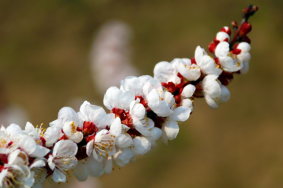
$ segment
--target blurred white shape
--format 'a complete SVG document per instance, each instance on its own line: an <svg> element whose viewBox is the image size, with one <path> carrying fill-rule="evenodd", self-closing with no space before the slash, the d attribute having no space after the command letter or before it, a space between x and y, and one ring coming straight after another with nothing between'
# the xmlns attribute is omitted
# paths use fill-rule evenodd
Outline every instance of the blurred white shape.
<svg viewBox="0 0 283 188"><path fill-rule="evenodd" d="M16 104L5 107L0 113L0 125L4 125L6 127L12 123L14 123L18 125L23 128L25 127L26 123L28 120L28 116L26 112L23 108L18 105L14 105Z"/></svg>
<svg viewBox="0 0 283 188"><path fill-rule="evenodd" d="M137 71L131 64L131 52L129 46L129 42L132 36L132 32L130 27L126 24L120 21L110 21L103 25L99 31L93 42L91 50L91 67L92 75L94 83L100 92L103 93L111 86L115 86L119 87L121 80L128 76L133 75L137 75ZM67 187L71 188L75 188L79 187L84 188L102 188L98 178L87 177L89 178L84 182L79 182L73 178L72 183ZM82 97L76 97L67 101L67 104L72 107L77 111L84 100Z"/></svg>
<svg viewBox="0 0 283 188"><path fill-rule="evenodd" d="M132 32L130 27L126 24L120 21L110 21L103 25L99 31L93 43L91 51L91 68L94 82L98 89L103 93L111 86L115 86L119 87L120 80L128 76L133 75L137 75L137 71L131 64L131 52L129 48L129 42L132 36Z"/></svg>

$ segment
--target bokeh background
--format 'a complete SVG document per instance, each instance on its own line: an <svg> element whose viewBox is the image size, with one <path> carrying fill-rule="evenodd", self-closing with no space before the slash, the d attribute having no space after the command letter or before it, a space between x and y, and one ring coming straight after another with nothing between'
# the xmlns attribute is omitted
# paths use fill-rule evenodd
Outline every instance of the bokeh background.
<svg viewBox="0 0 283 188"><path fill-rule="evenodd" d="M229 26L232 20L241 21L241 10L247 6L249 2L243 0L233 1L221 0L217 1L205 0L190 1L186 0L61 0L52 1L48 0L35 1L29 0L4 1L0 2L0 78L1 88L0 95L1 107L16 104L21 106L30 117L29 121L35 125L42 123L46 126L57 117L57 113L61 107L69 105L74 98L82 98L89 101L97 101L96 105L102 105L103 93L93 83L90 67L90 51L93 39L100 27L106 22L114 19L121 20L131 27L134 35L131 44L133 52L132 57L133 66L142 74L152 75L154 66L158 62L164 60L169 61L177 57L193 57L196 46L207 47L222 26ZM194 113L186 123L182 125L178 137L167 146L160 142L156 148L146 155L138 158L137 162L131 163L120 169L116 168L110 176L104 175L97 180L102 188L132 188L179 187L200 188L283 188L283 132L282 103L283 90L282 85L283 65L282 61L283 47L283 0L255 1L250 3L259 6L259 11L250 20L254 28L249 35L252 41L250 69L248 75L236 76L229 88L231 92L231 99L217 110L211 110L203 100L196 100ZM69 187L77 182L71 178L68 183L59 187ZM55 187L47 182L44 187Z"/></svg>

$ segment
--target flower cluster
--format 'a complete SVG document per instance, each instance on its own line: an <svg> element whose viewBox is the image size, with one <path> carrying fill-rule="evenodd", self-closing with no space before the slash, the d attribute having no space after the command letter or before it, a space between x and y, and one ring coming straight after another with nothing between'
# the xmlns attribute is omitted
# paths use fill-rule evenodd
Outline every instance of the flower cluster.
<svg viewBox="0 0 283 188"><path fill-rule="evenodd" d="M193 58L177 58L170 62L159 62L154 69L154 77L146 75L138 77L130 76L120 82L120 88L110 87L106 92L103 100L104 106L111 112L107 113L101 106L93 105L86 101L81 106L78 113L69 107L64 107L59 111L57 119L51 122L49 127L45 129L40 126L35 127L28 122L23 131L17 124L11 124L7 128L1 127L0 134L0 187L39 187L47 179L51 182L66 182L67 176L73 175L80 181L85 181L88 176L98 177L105 173L110 174L113 168L114 164L123 167L130 162L136 161L136 155L144 155L156 146L156 141L160 139L165 143L176 138L179 132L179 125L190 117L194 107L193 103L194 99L204 97L208 105L212 108L217 108L220 103L227 102L231 96L227 87L233 78L233 74L243 74L248 72L250 57L250 46L246 35L250 31L247 17L252 15L258 8L250 6L243 13L245 21L238 27L234 24L236 39L231 41L231 30L227 27L223 27L209 46L209 51L216 55L212 58L202 47L197 47Z"/></svg>

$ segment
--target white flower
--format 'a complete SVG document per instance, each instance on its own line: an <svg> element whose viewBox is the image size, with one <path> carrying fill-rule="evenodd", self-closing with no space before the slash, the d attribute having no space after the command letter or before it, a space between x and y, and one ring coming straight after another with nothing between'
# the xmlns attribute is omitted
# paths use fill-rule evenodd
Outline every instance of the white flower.
<svg viewBox="0 0 283 188"><path fill-rule="evenodd" d="M111 156L115 154L115 143L116 137L120 135L121 133L122 128L121 121L119 117L117 117L112 123L109 131L105 129L102 130L97 133L92 140L88 142L86 147L87 151L87 155L90 156L92 155L94 159L101 162L102 160L101 156L107 157Z"/></svg>
<svg viewBox="0 0 283 188"><path fill-rule="evenodd" d="M174 58L170 63L174 69L174 74L177 75L179 73L183 76L188 80L190 81L194 81L198 79L200 77L201 73L200 69L197 64L192 64L191 60L187 58L181 58L183 59L178 58Z"/></svg>
<svg viewBox="0 0 283 188"><path fill-rule="evenodd" d="M108 125L110 124L114 117L114 114L106 114L105 110L102 107L94 105L92 105L88 102L86 101L81 105L80 110L80 111L78 114L82 121L85 122L92 122L96 127L100 128L104 128Z"/></svg>
<svg viewBox="0 0 283 188"><path fill-rule="evenodd" d="M78 124L76 123L78 122L70 121L65 123L63 129L64 133L68 139L73 141L77 143L80 143L78 142L82 141L83 137L83 133L79 131L77 131Z"/></svg>
<svg viewBox="0 0 283 188"><path fill-rule="evenodd" d="M6 129L3 125L1 128L0 133L0 148L4 148L8 150L12 151L16 149L17 149L19 140L21 135L25 134L21 128L21 127L15 124L10 124Z"/></svg>
<svg viewBox="0 0 283 188"><path fill-rule="evenodd" d="M47 176L47 172L46 168L43 167L45 167L45 163L46 159L42 158L38 158L33 161L34 162L30 165L30 169L34 174L34 183L33 188L38 188L43 186L41 185L45 180Z"/></svg>
<svg viewBox="0 0 283 188"><path fill-rule="evenodd" d="M241 59L240 59L235 55L231 52L229 50L229 43L225 42L222 42L218 44L215 50L215 54L218 59L219 59L220 63L223 68L223 70L230 72L235 72L239 70L243 67L243 63Z"/></svg>
<svg viewBox="0 0 283 188"><path fill-rule="evenodd" d="M133 120L133 124L136 130L142 134L142 135L147 136L151 136L151 132L148 130L154 127L154 123L151 119L146 117L146 110L143 105L139 103L140 101L139 97L137 100L131 102L130 107L130 112L129 112Z"/></svg>
<svg viewBox="0 0 283 188"><path fill-rule="evenodd" d="M33 184L33 173L31 173L28 167L24 165L13 165L5 164L3 169L0 174L0 187L6 188L11 187L24 188L28 188L32 186Z"/></svg>
<svg viewBox="0 0 283 188"><path fill-rule="evenodd" d="M130 103L135 100L135 95L133 91L125 91L125 92L121 90L116 87L112 86L106 92L104 96L103 102L106 108L110 110L111 110L114 108L116 108L128 110L130 106Z"/></svg>
<svg viewBox="0 0 283 188"><path fill-rule="evenodd" d="M39 145L44 146L45 144L45 139L43 138L44 134L44 128L43 130L42 125L38 128L37 126L36 128L29 122L27 122L25 128L25 132L29 134L28 135L34 139L37 145Z"/></svg>
<svg viewBox="0 0 283 188"><path fill-rule="evenodd" d="M221 97L220 95L219 99L216 100L209 97L210 96L205 96L206 101L211 108L218 108L219 106L219 104L226 102L230 99L230 93L227 87L223 85L220 86L221 90Z"/></svg>
<svg viewBox="0 0 283 188"><path fill-rule="evenodd" d="M196 89L194 85L190 84L187 85L187 87L186 85L182 91L181 95L182 99L180 105L186 107L188 107L192 112L193 110L193 100L191 99L193 95L194 94Z"/></svg>
<svg viewBox="0 0 283 188"><path fill-rule="evenodd" d="M46 140L46 146L50 147L51 146L63 136L65 135L67 139L73 140L74 141L78 143L82 140L82 133L79 131L77 131L77 127L81 127L82 129L82 124L77 114L72 108L68 107L65 107L61 108L58 114L58 119L50 123L50 127L48 127L44 135L44 139ZM63 130L65 134L62 133L62 128Z"/></svg>
<svg viewBox="0 0 283 188"><path fill-rule="evenodd" d="M197 64L200 68L203 73L205 74L209 74L220 75L222 71L219 67L220 66L216 64L213 58L208 55L207 54L204 49L202 49L199 45L196 49L195 54L195 60Z"/></svg>
<svg viewBox="0 0 283 188"><path fill-rule="evenodd" d="M0 187L6 188L11 187L27 188L32 186L34 182L33 175L34 175L27 166L28 164L28 157L24 152L17 149L8 155L7 162L8 163L4 164L1 170L0 175ZM3 160L3 155L2 158Z"/></svg>
<svg viewBox="0 0 283 188"><path fill-rule="evenodd" d="M179 73L183 76L188 80L190 81L194 81L198 79L199 78L201 74L200 69L197 64L192 64L190 59L185 58L181 59L179 58L175 58L174 60L169 63L164 61L157 64L154 69L154 78L160 81L161 82L168 82L173 81L169 79L173 76L177 77L178 73ZM172 82L176 84L176 81L172 80L174 81Z"/></svg>
<svg viewBox="0 0 283 188"><path fill-rule="evenodd" d="M179 132L179 127L178 123L180 122L184 122L185 121L189 118L191 111L188 107L181 106L174 109L173 114L172 114L167 118L162 127L162 141L167 144L168 142L168 140L172 140L176 138Z"/></svg>
<svg viewBox="0 0 283 188"><path fill-rule="evenodd" d="M186 58L181 59L184 61L185 65L184 65L187 72L187 74L183 74L180 72L187 80L192 81L196 81L201 75L201 71L198 65L196 64L192 64L190 59Z"/></svg>
<svg viewBox="0 0 283 188"><path fill-rule="evenodd" d="M203 79L202 84L203 90L206 101L211 108L217 108L218 106L219 105L215 105L218 100L219 102L221 95L221 84L219 80L217 78L219 77L215 75L208 75ZM212 102L213 101L215 102Z"/></svg>
<svg viewBox="0 0 283 188"><path fill-rule="evenodd" d="M239 54L238 52L237 55L238 59L239 59L244 62L249 62L251 58L251 56L249 52L251 48L250 44L246 42L242 42L240 43L239 43L235 50L240 50Z"/></svg>
<svg viewBox="0 0 283 188"><path fill-rule="evenodd" d="M22 135L19 142L19 147L24 151L31 157L43 157L48 154L50 150L46 148L41 146L42 145L37 145L34 139L27 135Z"/></svg>
<svg viewBox="0 0 283 188"><path fill-rule="evenodd" d="M170 109L172 101L174 98L170 97L173 95L172 94L168 92L164 92L160 82L156 80L150 80L145 84L143 88L143 92L146 97L146 99L148 103L148 107L158 115L158 116L165 117L169 116L172 112L172 110Z"/></svg>
<svg viewBox="0 0 283 188"><path fill-rule="evenodd" d="M52 177L52 179L56 182L65 182L66 180L66 174L68 174L68 170L69 170L75 167L77 163L77 160L75 156L77 152L78 148L76 144L73 141L69 140L59 140L55 145L53 149L53 154L49 155L48 162L50 169L54 171Z"/></svg>

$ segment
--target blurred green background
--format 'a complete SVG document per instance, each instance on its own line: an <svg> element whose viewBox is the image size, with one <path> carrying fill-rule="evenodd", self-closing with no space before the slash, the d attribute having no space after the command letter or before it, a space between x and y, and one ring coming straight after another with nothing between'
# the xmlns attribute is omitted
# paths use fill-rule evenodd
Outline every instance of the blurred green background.
<svg viewBox="0 0 283 188"><path fill-rule="evenodd" d="M89 53L93 37L102 24L111 19L120 19L132 27L134 34L132 45L134 51L133 62L141 74L152 74L154 66L157 62L164 60L169 61L177 57L193 57L197 44L205 48L223 26L229 26L232 20L241 21L241 10L250 3L244 0L233 1L221 0L217 1L203 0L192 1L184 0L60 0L53 1L47 0L36 1L26 0L7 1L2 0L0 4L0 78L4 88L0 95L6 104L17 103L27 110L32 124L48 123L55 119L60 108L66 105L68 100L80 96L89 101L101 101L98 105L102 105L103 96L93 87L90 68ZM104 188L117 188L132 187L139 188L172 187L205 188L283 188L283 155L282 82L283 66L282 62L283 44L283 0L256 1L249 2L260 7L259 11L250 20L254 28L249 35L252 41L250 69L248 75L236 76L229 88L232 98L217 110L211 110L203 100L196 100L194 112L188 121L182 126L178 137L167 146L160 142L156 148L146 155L138 158L137 162L129 164L123 168L114 170L110 176L104 175L99 179ZM54 187L46 182L46 187ZM62 186L68 187L70 183Z"/></svg>

